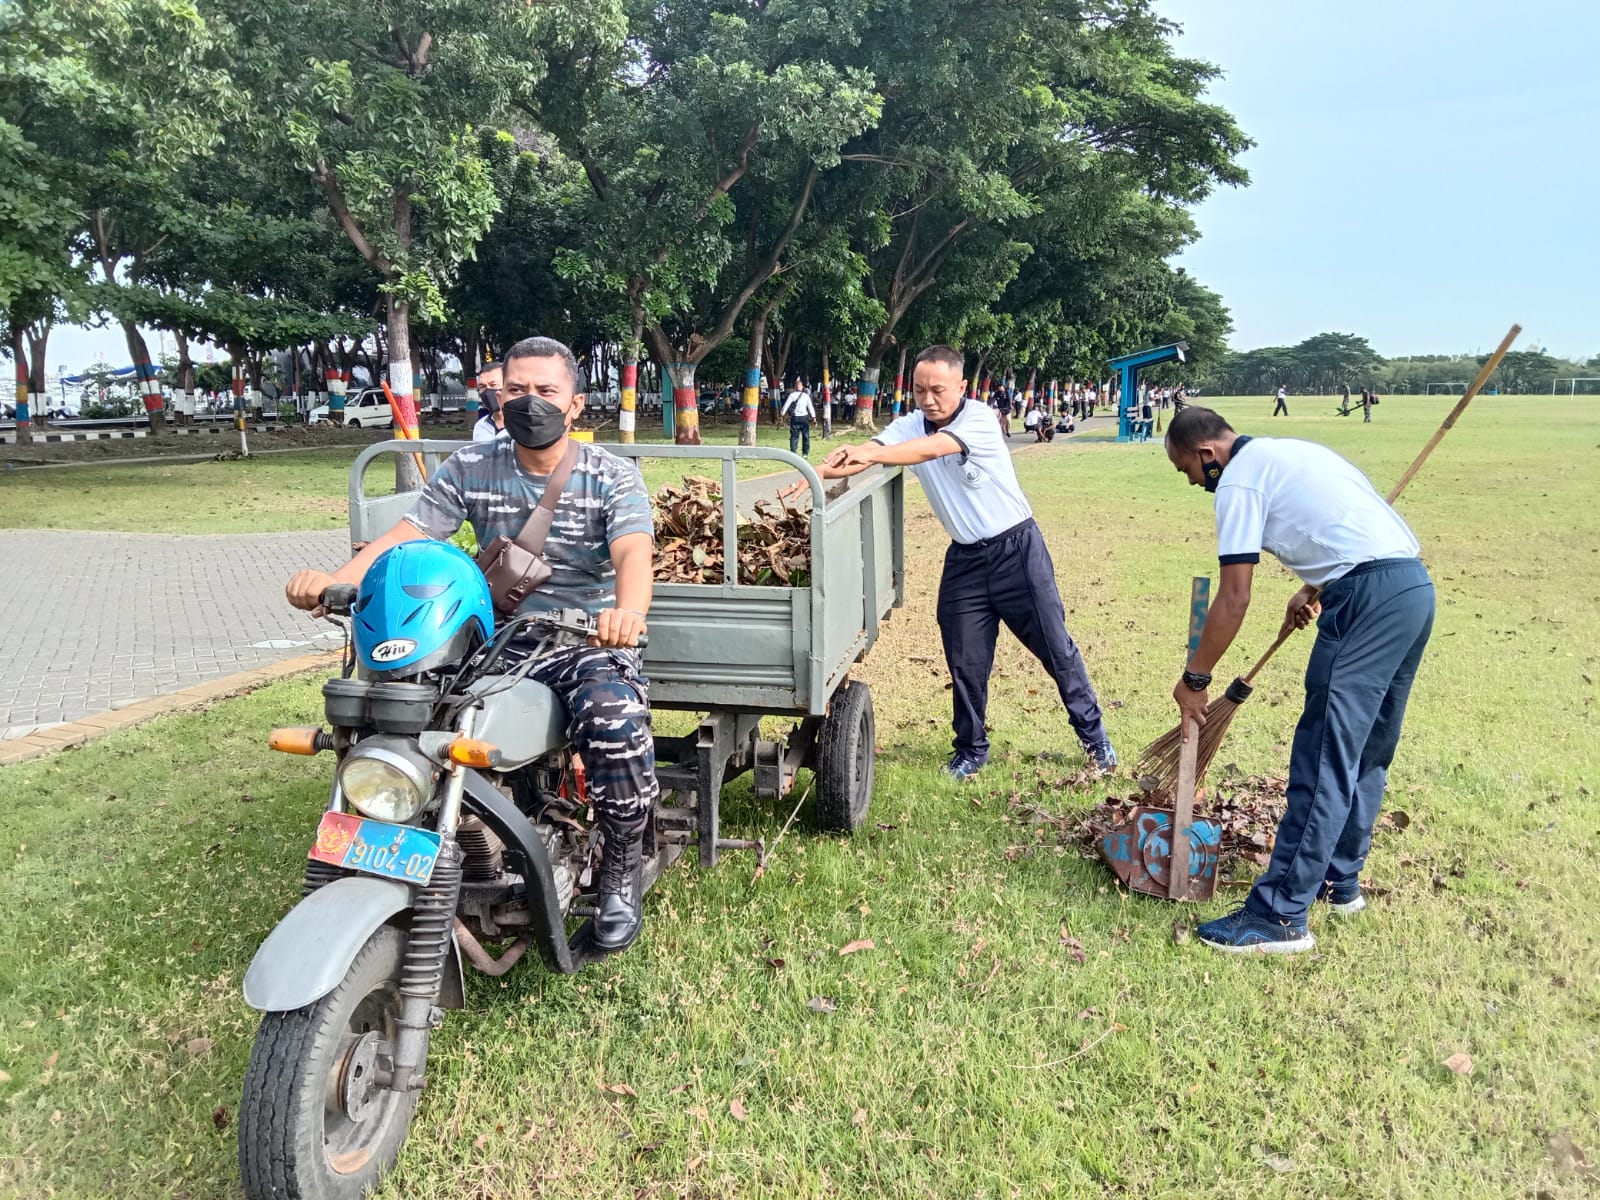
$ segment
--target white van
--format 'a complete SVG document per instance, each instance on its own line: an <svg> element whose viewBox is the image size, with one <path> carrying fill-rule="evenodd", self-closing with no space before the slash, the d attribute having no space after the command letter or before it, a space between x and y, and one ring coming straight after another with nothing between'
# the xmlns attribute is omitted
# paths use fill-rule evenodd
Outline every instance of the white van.
<svg viewBox="0 0 1600 1200"><path fill-rule="evenodd" d="M366 388L346 400L345 423L346 427L375 428L389 428L393 422L392 410L381 388ZM321 405L310 412L307 422L314 424L330 421L330 411L328 405Z"/></svg>

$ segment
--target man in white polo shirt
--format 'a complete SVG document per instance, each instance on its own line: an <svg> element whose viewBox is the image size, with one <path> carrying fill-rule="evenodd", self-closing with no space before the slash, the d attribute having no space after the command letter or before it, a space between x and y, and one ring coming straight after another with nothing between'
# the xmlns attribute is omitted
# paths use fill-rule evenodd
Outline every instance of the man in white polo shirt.
<svg viewBox="0 0 1600 1200"><path fill-rule="evenodd" d="M952 682L954 753L946 770L956 780L968 779L985 765L990 750L984 721L998 628L1002 620L1051 673L1074 729L1097 770L1109 772L1117 764L1082 657L1067 631L1052 561L1019 483L994 411L977 401L963 399L963 355L946 345L924 349L915 362L913 384L918 411L900 417L869 443L836 449L823 460L821 473L826 479L852 475L874 464L908 466L916 473L934 511L953 541L946 555L936 610Z"/></svg>
<svg viewBox="0 0 1600 1200"><path fill-rule="evenodd" d="M1212 671L1237 634L1249 605L1252 573L1263 549L1273 554L1305 583L1288 604L1284 627L1302 628L1317 619L1318 633L1305 676L1306 702L1293 739L1285 814L1280 823L1270 862L1237 912L1198 927L1200 941L1222 951L1296 953L1315 946L1306 918L1313 899L1325 899L1336 914L1352 916L1365 907L1359 881L1400 734L1407 698L1432 629L1435 592L1412 531L1359 470L1325 447L1304 440L1242 437L1210 409L1191 406L1174 416L1166 435L1167 457L1193 484L1215 493L1221 581L1199 644L1173 694L1182 714L1203 724ZM1241 701L1250 691L1236 680L1229 693Z"/></svg>

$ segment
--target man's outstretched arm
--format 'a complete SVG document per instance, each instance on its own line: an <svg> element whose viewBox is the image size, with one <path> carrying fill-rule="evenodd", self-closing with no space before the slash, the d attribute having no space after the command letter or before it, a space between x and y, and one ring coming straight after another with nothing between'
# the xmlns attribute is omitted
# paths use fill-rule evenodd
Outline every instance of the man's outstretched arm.
<svg viewBox="0 0 1600 1200"><path fill-rule="evenodd" d="M913 466L952 454L965 453L960 441L950 434L941 431L893 445L885 445L871 441L857 445L840 447L829 454L822 462L819 472L822 478L842 478L856 474L872 465Z"/></svg>

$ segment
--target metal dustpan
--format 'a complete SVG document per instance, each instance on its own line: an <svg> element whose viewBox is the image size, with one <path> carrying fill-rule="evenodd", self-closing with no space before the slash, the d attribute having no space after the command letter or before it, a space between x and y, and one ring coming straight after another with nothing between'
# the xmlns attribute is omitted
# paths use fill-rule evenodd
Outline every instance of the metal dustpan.
<svg viewBox="0 0 1600 1200"><path fill-rule="evenodd" d="M1132 891L1168 899L1198 901L1209 900L1215 893L1221 842L1221 826L1209 820L1188 820L1180 835L1183 865L1174 873L1173 835L1176 816L1173 810L1145 807L1134 808L1128 821L1104 835L1095 846L1119 880Z"/></svg>
<svg viewBox="0 0 1600 1200"><path fill-rule="evenodd" d="M1192 819L1199 744L1199 727L1191 724L1180 752L1178 779L1171 809L1140 807L1133 810L1128 820L1102 837L1096 847L1119 880L1132 891L1174 900L1208 900L1215 894L1222 830L1216 822ZM1188 650L1192 656L1198 646L1208 608L1210 579L1197 576L1192 583Z"/></svg>

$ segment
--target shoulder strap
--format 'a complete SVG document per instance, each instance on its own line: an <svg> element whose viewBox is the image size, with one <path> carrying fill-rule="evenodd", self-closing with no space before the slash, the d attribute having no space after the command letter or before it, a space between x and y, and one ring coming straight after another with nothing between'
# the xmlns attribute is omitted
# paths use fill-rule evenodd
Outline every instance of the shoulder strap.
<svg viewBox="0 0 1600 1200"><path fill-rule="evenodd" d="M552 523L554 510L564 491L580 452L579 442L569 439L567 450L560 462L548 478L546 487L537 505L514 540L521 547L535 557L541 556Z"/></svg>

